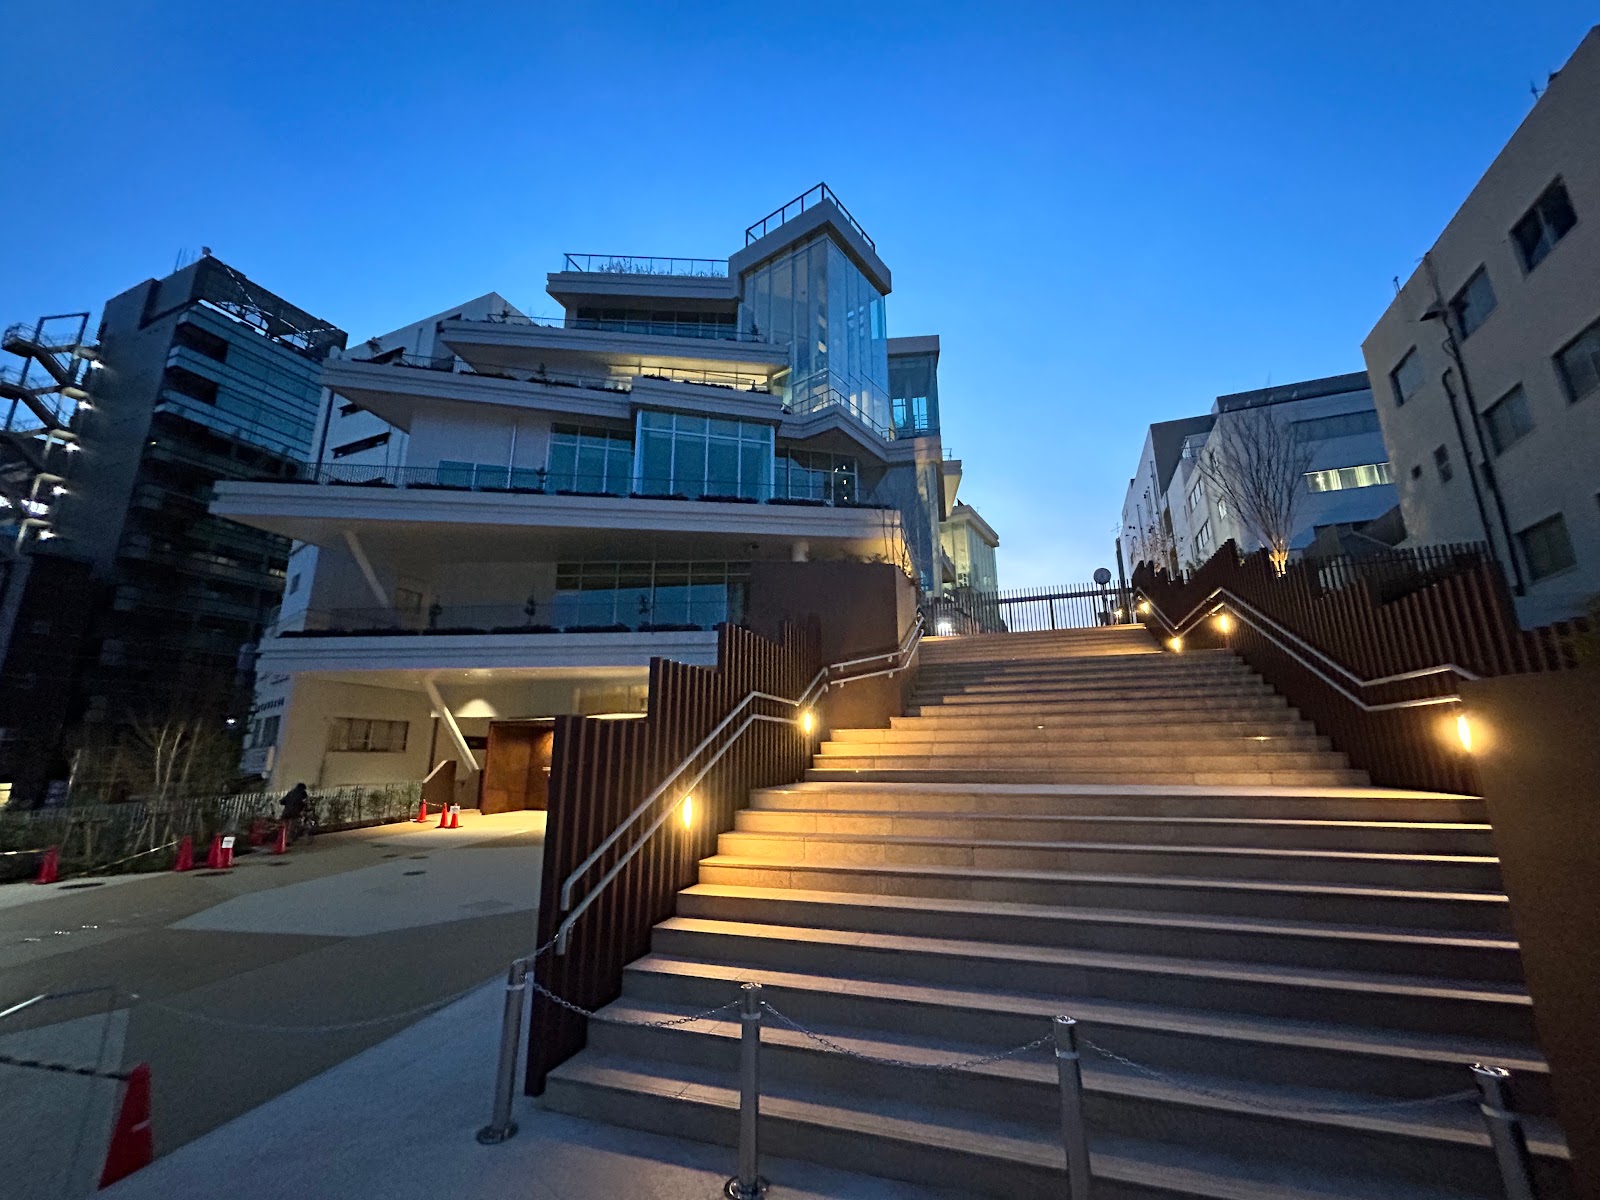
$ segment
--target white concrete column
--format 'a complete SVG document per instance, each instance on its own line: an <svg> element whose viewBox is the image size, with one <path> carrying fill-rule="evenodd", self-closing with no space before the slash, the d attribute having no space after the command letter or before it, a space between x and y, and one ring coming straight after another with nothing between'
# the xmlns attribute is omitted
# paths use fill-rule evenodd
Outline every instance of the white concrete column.
<svg viewBox="0 0 1600 1200"><path fill-rule="evenodd" d="M461 767L467 771L478 771L476 759L452 713L444 701L434 681L430 678L424 680L424 688L435 711L443 720L461 757Z"/></svg>
<svg viewBox="0 0 1600 1200"><path fill-rule="evenodd" d="M791 562L805 562L810 561L810 546L808 540L801 539L794 542L791 549Z"/></svg>

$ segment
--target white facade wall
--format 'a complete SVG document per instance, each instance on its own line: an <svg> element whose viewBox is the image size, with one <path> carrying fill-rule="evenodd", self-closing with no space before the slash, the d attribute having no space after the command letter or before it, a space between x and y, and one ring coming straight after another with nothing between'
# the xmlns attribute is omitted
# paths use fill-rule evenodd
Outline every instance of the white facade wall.
<svg viewBox="0 0 1600 1200"><path fill-rule="evenodd" d="M432 709L425 694L419 690L330 682L303 673L292 678L287 685L272 780L273 788L287 788L300 781L314 787L420 780L427 773L432 730ZM410 727L404 752L331 752L327 750L330 727L336 718L358 718L407 721ZM442 733L438 740L437 761L457 756L453 744Z"/></svg>
<svg viewBox="0 0 1600 1200"><path fill-rule="evenodd" d="M1414 544L1490 540L1509 580L1522 573L1527 587L1517 606L1523 623L1534 625L1573 616L1600 590L1600 479L1594 460L1600 441L1600 393L1572 400L1555 362L1559 351L1600 319L1600 78L1599 28L1587 36L1478 183L1362 345L1397 474L1408 537ZM1528 270L1510 232L1551 184L1559 179L1564 186L1577 222L1537 265ZM1559 513L1577 564L1535 580L1518 533ZM1534 428L1502 452L1495 451L1482 412L1520 385ZM1497 302L1480 326L1465 337L1450 305L1480 267L1487 274ZM1443 296L1477 413L1470 411L1460 370L1444 347L1447 331L1440 319L1423 319ZM1391 375L1414 349L1421 383L1403 405L1397 403ZM1451 463L1451 479L1442 478L1434 457L1441 447ZM1490 484L1491 471L1505 509L1503 521ZM1472 493L1475 476L1483 510ZM1445 378L1456 398L1454 415Z"/></svg>

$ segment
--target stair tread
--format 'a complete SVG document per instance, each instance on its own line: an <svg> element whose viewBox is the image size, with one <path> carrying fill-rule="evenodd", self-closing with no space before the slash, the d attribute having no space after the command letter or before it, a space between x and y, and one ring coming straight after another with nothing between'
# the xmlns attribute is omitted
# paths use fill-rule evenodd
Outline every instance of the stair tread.
<svg viewBox="0 0 1600 1200"><path fill-rule="evenodd" d="M1444 801L1479 800L1477 796L1373 787L1262 785L1093 784L970 784L943 782L909 783L880 781L834 782L799 781L793 784L757 789L752 794L795 792L828 792L850 790L878 793L899 791L926 792L937 794L963 794L981 791L992 794L1113 797L1122 796L1187 796L1209 798L1259 795L1278 798L1435 800Z"/></svg>
<svg viewBox="0 0 1600 1200"><path fill-rule="evenodd" d="M1436 865L1489 866L1499 863L1495 856L1459 855L1215 845L1200 846L1170 843L1016 840L1007 839L901 834L802 833L783 831L734 831L719 835L726 838L771 839L799 842L837 842L842 843L977 847L1000 849L1073 850L1127 853L1160 853L1199 856L1227 855L1263 859L1277 858L1300 861L1409 863Z"/></svg>
<svg viewBox="0 0 1600 1200"><path fill-rule="evenodd" d="M1147 875L1046 869L891 863L833 863L719 854L701 860L704 865L744 869L783 869L813 872L867 872L884 875L940 877L953 876L990 881L1021 882L1061 882L1132 885L1144 888L1191 888L1260 893L1441 901L1447 900L1503 906L1509 902L1501 892L1443 891L1322 882L1270 881L1199 876Z"/></svg>
<svg viewBox="0 0 1600 1200"><path fill-rule="evenodd" d="M1516 1071L1548 1073L1549 1068L1534 1046L1507 1040L1434 1034L1377 1026L1362 1026L1091 997L1047 996L973 988L926 981L842 978L835 975L740 964L716 963L670 953L652 952L628 965L629 972L737 983L759 981L765 987L832 996L854 995L957 1009L975 1014L995 1013L1018 1017L1049 1019L1066 1009L1083 1024L1172 1031L1202 1038L1380 1055L1445 1064L1492 1062Z"/></svg>
<svg viewBox="0 0 1600 1200"><path fill-rule="evenodd" d="M1358 994L1396 994L1422 998L1455 998L1525 1007L1532 1005L1526 991L1516 985L1484 981L1442 981L1434 977L1347 971L1273 964L1264 966L1238 961L1189 958L909 935L818 929L807 927L672 916L657 924L656 930L760 938L764 940L983 960L998 964L1014 962L1094 969L1113 969L1165 976L1182 976L1289 987L1328 988Z"/></svg>
<svg viewBox="0 0 1600 1200"><path fill-rule="evenodd" d="M770 900L799 905L846 905L870 909L927 912L1068 921L1087 921L1138 926L1328 938L1332 940L1361 940L1418 946L1479 948L1517 952L1516 940L1491 933L1444 932L1337 923L1052 905L936 897L918 897L727 884L697 883L683 890L683 894L746 900Z"/></svg>
<svg viewBox="0 0 1600 1200"><path fill-rule="evenodd" d="M1456 1144L1487 1147L1488 1139L1475 1104L1376 1109L1394 1098L1363 1092L1235 1079L1164 1068L1157 1072L1113 1060L1086 1046L1081 1067L1086 1091L1305 1122L1448 1141ZM1057 1072L1048 1046L1032 1052L968 1066L970 1060L994 1054L992 1047L833 1024L812 1031L850 1052L928 1067L959 1063L958 1071L1051 1086L1057 1084ZM603 1009L604 1019L618 1024L647 1025L696 1015L696 1008L623 997ZM837 1054L777 1017L763 1020L762 1044ZM1551 1121L1529 1114L1530 1148L1537 1153L1565 1156L1565 1142ZM675 1026L689 1033L739 1040L738 1020L729 1014ZM681 1070L681 1065L665 1060L661 1066ZM1054 1126L1054 1113L1043 1124Z"/></svg>
<svg viewBox="0 0 1600 1200"><path fill-rule="evenodd" d="M1442 832L1491 832L1492 826L1486 823L1287 818L1170 816L988 813L896 809L886 815L885 810L820 808L812 809L752 810L797 815L883 818L888 815L896 819L962 820L1027 823L1043 822L1125 824L1132 825L1156 823L1190 827L1241 826L1270 828L1433 831Z"/></svg>

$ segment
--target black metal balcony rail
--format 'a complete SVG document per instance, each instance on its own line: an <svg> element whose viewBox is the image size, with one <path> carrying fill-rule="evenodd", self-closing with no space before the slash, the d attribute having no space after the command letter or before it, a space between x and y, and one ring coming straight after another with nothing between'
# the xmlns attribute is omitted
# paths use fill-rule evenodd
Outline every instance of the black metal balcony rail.
<svg viewBox="0 0 1600 1200"><path fill-rule="evenodd" d="M519 467L447 462L429 466L393 466L355 463L303 464L295 477L275 482L401 489L616 498L883 509L893 507L859 498L856 478L825 470L781 469L775 482L728 479L689 481L677 477L628 475L619 479L607 472L593 473L554 470L544 467Z"/></svg>
<svg viewBox="0 0 1600 1200"><path fill-rule="evenodd" d="M727 594L704 598L683 597L641 602L617 588L567 594L538 603L456 604L407 609L375 606L313 609L280 621L267 629L268 636L311 638L334 636L364 636L592 633L655 633L708 631L730 618Z"/></svg>
<svg viewBox="0 0 1600 1200"><path fill-rule="evenodd" d="M545 385L584 388L625 394L631 391L636 378L698 385L765 395L772 393L766 377L734 371L655 367L641 368L636 376L616 377L545 371L522 371L475 367L452 355L430 356L389 351L364 357L354 357L348 361L380 365L392 365L437 372L469 375Z"/></svg>
<svg viewBox="0 0 1600 1200"><path fill-rule="evenodd" d="M733 341L776 346L764 335L739 329L736 325L650 321L627 319L588 318L569 316L557 318L533 317L520 314L492 314L481 319L449 318L464 323L477 323L521 325L549 328L598 331L710 340Z"/></svg>
<svg viewBox="0 0 1600 1200"><path fill-rule="evenodd" d="M835 409L841 410L865 426L883 440L893 440L908 433L877 419L869 410L869 405L830 386L824 391L814 391L805 395L792 397L784 409L785 415L806 416L824 414Z"/></svg>
<svg viewBox="0 0 1600 1200"><path fill-rule="evenodd" d="M612 274L625 275L727 278L727 259L720 259L600 254L565 253L563 270L578 273Z"/></svg>
<svg viewBox="0 0 1600 1200"><path fill-rule="evenodd" d="M826 183L822 182L782 206L746 229L746 241L747 246L803 213L808 207L814 208L824 200L832 202L855 231L875 250L875 243Z"/></svg>

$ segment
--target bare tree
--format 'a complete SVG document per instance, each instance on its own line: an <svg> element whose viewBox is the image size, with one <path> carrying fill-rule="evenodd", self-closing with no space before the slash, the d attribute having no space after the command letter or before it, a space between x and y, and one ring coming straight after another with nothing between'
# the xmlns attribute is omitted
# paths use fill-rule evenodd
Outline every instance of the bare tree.
<svg viewBox="0 0 1600 1200"><path fill-rule="evenodd" d="M1315 447L1297 434L1292 423L1279 421L1263 409L1243 409L1220 415L1195 464L1215 496L1227 504L1248 533L1265 547L1276 570L1281 574L1287 566L1297 514L1306 491L1305 478Z"/></svg>

